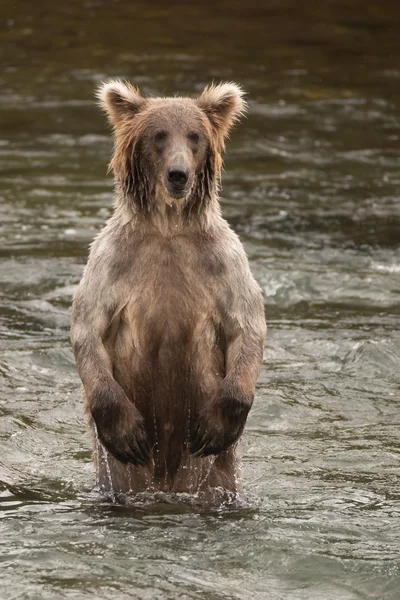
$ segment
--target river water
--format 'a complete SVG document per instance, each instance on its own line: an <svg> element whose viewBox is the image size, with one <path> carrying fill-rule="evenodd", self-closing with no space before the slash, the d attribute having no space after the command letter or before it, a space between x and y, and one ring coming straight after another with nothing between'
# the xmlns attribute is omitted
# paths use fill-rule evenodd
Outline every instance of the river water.
<svg viewBox="0 0 400 600"><path fill-rule="evenodd" d="M400 481L399 477L400 289L400 5L394 1L276 1L133 2L92 0L59 3L42 0L3 0L0 7L1 87L0 103L1 339L0 424L0 600L129 599L400 600ZM105 77L128 77L149 94L197 94L210 79L239 81L248 92L249 116L230 136L222 196L223 212L244 242L254 274L264 289L269 332L256 400L247 428L243 468L245 494L235 504L214 509L167 497L141 498L132 506L114 505L93 489L94 477L80 399L80 385L69 343L71 296L80 278L90 242L112 210L112 182L105 172L113 144L103 117L93 103L93 88Z"/></svg>

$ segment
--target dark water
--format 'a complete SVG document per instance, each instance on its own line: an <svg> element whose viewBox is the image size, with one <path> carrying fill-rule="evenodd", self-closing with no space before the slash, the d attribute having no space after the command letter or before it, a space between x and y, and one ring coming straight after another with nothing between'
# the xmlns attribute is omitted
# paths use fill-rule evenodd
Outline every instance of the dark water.
<svg viewBox="0 0 400 600"><path fill-rule="evenodd" d="M3 0L0 6L0 194L1 248L0 515L0 599L138 599L400 600L400 481L399 477L400 289L400 5L394 1L243 1L163 2ZM112 146L109 133L93 102L93 88L103 77L129 77L147 93L197 94L210 79L239 81L249 93L250 115L231 136L222 199L224 213L243 239L255 274L265 292L269 333L256 401L247 430L243 472L247 497L235 506L216 510L144 499L134 507L113 506L91 491L94 482L88 437L84 429L78 379L68 339L71 297L86 260L88 244L111 212L112 183L105 173Z"/></svg>

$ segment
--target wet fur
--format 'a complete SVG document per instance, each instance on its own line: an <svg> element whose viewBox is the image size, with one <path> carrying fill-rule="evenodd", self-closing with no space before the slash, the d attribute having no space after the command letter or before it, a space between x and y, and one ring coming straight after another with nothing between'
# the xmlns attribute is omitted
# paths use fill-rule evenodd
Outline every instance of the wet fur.
<svg viewBox="0 0 400 600"><path fill-rule="evenodd" d="M95 455L101 485L109 489L111 477L114 490L135 492L147 489L178 491L190 491L219 486L234 491L238 489L237 468L237 446L251 406L263 351L265 323L261 291L251 274L242 245L221 215L218 200L218 187L225 137L244 109L241 90L233 84L210 85L197 100L185 98L144 99L136 88L120 82L109 82L100 88L99 97L114 129L115 147L111 167L115 175L116 201L114 214L93 243L84 275L74 299L71 338L79 373L83 382L87 414L92 432L96 431L108 453L109 475L104 457ZM182 202L171 199L165 189L163 175L165 165L179 151L190 167L190 189ZM151 145L152 135L161 126L172 128L179 136L161 153ZM202 135L195 149L187 139L194 128Z"/></svg>

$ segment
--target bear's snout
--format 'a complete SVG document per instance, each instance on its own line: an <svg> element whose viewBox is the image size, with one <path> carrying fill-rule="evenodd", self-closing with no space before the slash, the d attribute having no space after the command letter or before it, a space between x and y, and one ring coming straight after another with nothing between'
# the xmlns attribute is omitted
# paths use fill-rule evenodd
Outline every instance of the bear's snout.
<svg viewBox="0 0 400 600"><path fill-rule="evenodd" d="M172 193L180 195L185 192L185 188L187 183L189 179L189 169L182 165L174 164L168 168L167 173L168 186Z"/></svg>
<svg viewBox="0 0 400 600"><path fill-rule="evenodd" d="M174 165L168 169L167 176L168 180L173 186L182 187L187 183L189 175L189 170L181 166Z"/></svg>

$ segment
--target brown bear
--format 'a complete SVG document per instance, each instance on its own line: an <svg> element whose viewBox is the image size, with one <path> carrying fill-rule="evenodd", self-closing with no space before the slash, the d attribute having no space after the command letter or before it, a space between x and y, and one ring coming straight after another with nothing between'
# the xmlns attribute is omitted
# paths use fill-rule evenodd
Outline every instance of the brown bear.
<svg viewBox="0 0 400 600"><path fill-rule="evenodd" d="M115 146L111 165L115 178L115 211L93 243L82 280L74 297L71 336L74 354L84 389L86 410L96 446L104 452L106 460L94 452L99 481L103 489L124 492L154 491L192 492L217 487L233 491L239 490L237 443L242 434L253 399L262 356L266 330L262 293L250 271L246 255L238 238L221 215L218 197L218 189L225 138L246 107L242 90L232 82L208 86L197 99L181 98L145 98L129 83L110 81L99 87L98 98L113 127Z"/></svg>

